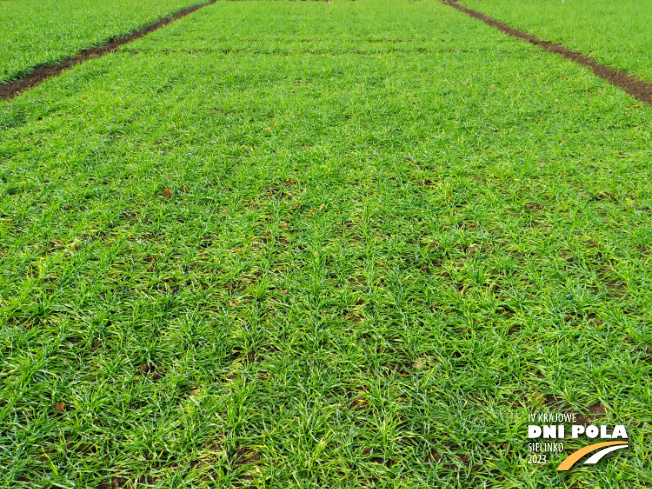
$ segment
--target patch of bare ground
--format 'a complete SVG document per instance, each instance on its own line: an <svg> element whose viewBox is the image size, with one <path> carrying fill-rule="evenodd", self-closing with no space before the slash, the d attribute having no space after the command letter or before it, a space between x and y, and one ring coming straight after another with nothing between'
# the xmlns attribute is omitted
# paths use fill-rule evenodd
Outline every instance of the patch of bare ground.
<svg viewBox="0 0 652 489"><path fill-rule="evenodd" d="M176 13L128 35L123 37L109 39L104 45L82 50L73 58L65 59L55 63L36 66L28 75L23 78L5 83L0 85L0 101L9 100L53 77L57 76L64 71L87 60L99 58L111 52L124 45L142 37L202 8L216 2L217 0L210 1L181 10Z"/></svg>
<svg viewBox="0 0 652 489"><path fill-rule="evenodd" d="M546 51L554 53L592 70L595 74L609 83L619 88L640 101L652 106L652 83L634 77L628 73L619 71L601 64L587 55L573 51L560 44L554 43L540 39L535 36L516 29L507 24L492 18L478 11L464 7L452 0L439 0L445 4L511 36L528 42L537 46Z"/></svg>

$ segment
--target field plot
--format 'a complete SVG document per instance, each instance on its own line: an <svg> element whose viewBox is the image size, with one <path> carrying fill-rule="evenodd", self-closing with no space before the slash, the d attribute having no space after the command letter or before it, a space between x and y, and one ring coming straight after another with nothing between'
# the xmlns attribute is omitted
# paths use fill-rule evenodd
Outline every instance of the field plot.
<svg viewBox="0 0 652 489"><path fill-rule="evenodd" d="M104 58L87 62L0 107L0 383L0 482L4 487L213 487L300 488L647 487L652 483L648 445L652 415L650 328L652 232L651 110L580 67L508 37L436 1L217 2ZM618 419L630 426L630 450L598 465L557 474L559 456L543 467L525 463L527 413L543 409L571 409L608 424Z"/></svg>
<svg viewBox="0 0 652 489"><path fill-rule="evenodd" d="M202 3L201 0L111 0L99 2L88 0L13 0L0 2L0 83L28 73L36 65L55 62L67 57L72 57L83 49L100 44L111 38L127 34L187 7Z"/></svg>
<svg viewBox="0 0 652 489"><path fill-rule="evenodd" d="M464 0L459 3L467 7L477 10L520 29L549 41L559 43L590 56L608 66L625 71L648 80L652 80L652 0L598 0L588 3L580 0L550 1L526 0Z"/></svg>

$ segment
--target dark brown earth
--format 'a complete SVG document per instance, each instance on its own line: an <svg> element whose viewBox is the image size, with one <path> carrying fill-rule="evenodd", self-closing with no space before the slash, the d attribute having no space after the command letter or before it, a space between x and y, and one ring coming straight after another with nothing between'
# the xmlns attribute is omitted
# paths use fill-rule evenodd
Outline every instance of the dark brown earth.
<svg viewBox="0 0 652 489"><path fill-rule="evenodd" d="M218 0L211 0L207 2L184 9L168 17L162 19L144 28L123 37L109 39L105 44L92 48L84 49L73 58L60 61L56 63L36 66L30 74L23 78L5 83L0 85L0 100L9 100L24 92L74 66L90 59L98 58L111 52L123 45L142 37L208 5L215 3Z"/></svg>
<svg viewBox="0 0 652 489"><path fill-rule="evenodd" d="M572 51L562 45L543 40L514 28L504 23L494 19L478 11L461 6L454 0L441 0L442 2L511 36L531 43L540 47L546 51L555 53L590 69L597 75L613 85L622 89L627 93L640 101L652 106L652 83L634 77L625 72L620 72L599 63L587 55ZM28 76L17 80L8 82L0 85L0 101L12 99L21 93L70 68L87 60L98 58L115 50L119 47L142 37L208 5L215 3L218 0L211 0L206 3L187 8L133 33L123 37L110 39L103 45L83 50L73 58L60 61L56 63L36 66Z"/></svg>
<svg viewBox="0 0 652 489"><path fill-rule="evenodd" d="M558 54L566 58L592 70L595 74L613 85L622 89L627 93L640 101L652 106L652 83L634 77L625 72L620 72L599 63L587 55L572 51L562 45L543 40L514 28L504 23L494 19L478 11L461 6L453 0L440 0L445 4L476 19L480 20L490 26L498 29L506 34L533 44L546 51Z"/></svg>

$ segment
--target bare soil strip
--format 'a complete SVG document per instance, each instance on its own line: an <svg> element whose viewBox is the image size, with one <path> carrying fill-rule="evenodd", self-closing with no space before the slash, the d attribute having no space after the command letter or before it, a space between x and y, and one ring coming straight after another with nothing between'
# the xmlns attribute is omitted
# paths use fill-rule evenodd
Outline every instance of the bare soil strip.
<svg viewBox="0 0 652 489"><path fill-rule="evenodd" d="M211 0L205 3L183 9L144 28L123 37L110 39L103 45L83 50L73 58L62 60L56 63L36 66L26 77L5 83L0 85L0 101L9 100L24 92L74 66L90 59L98 58L107 54L126 44L146 35L167 25L208 5L215 3L218 0Z"/></svg>
<svg viewBox="0 0 652 489"><path fill-rule="evenodd" d="M514 28L504 23L494 19L478 11L464 7L450 0L440 0L445 4L453 8L485 23L513 37L532 43L546 51L558 54L581 65L589 68L597 75L613 85L622 89L627 93L640 101L652 106L652 83L634 77L625 72L620 72L599 63L587 55L572 51L562 45L543 40Z"/></svg>

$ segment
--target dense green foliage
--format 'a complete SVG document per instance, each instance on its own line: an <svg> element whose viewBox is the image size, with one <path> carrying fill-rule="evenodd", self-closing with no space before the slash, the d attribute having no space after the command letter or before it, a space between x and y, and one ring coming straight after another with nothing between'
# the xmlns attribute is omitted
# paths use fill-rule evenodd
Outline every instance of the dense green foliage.
<svg viewBox="0 0 652 489"><path fill-rule="evenodd" d="M590 55L602 63L617 69L623 70L652 81L652 0L593 0L589 2L581 0L487 0L461 0L461 5L475 9L527 32L549 41L560 43L571 49Z"/></svg>
<svg viewBox="0 0 652 489"><path fill-rule="evenodd" d="M92 0L13 0L0 2L0 81L11 79L29 72L36 65L53 62L76 55L83 49L100 44L111 38L127 34L187 7L201 3L201 0L105 0L100 2Z"/></svg>
<svg viewBox="0 0 652 489"><path fill-rule="evenodd" d="M0 107L0 458L2 487L89 487L140 480L136 487L380 488L487 487L648 487L652 482L648 445L652 420L651 316L652 111L578 66L508 37L438 2L393 0L381 2L218 2L111 55L79 66ZM542 467L526 463L526 414L539 410L586 412L593 406L605 406L604 423L627 423L633 447L597 466L560 474L553 470L561 455Z"/></svg>

